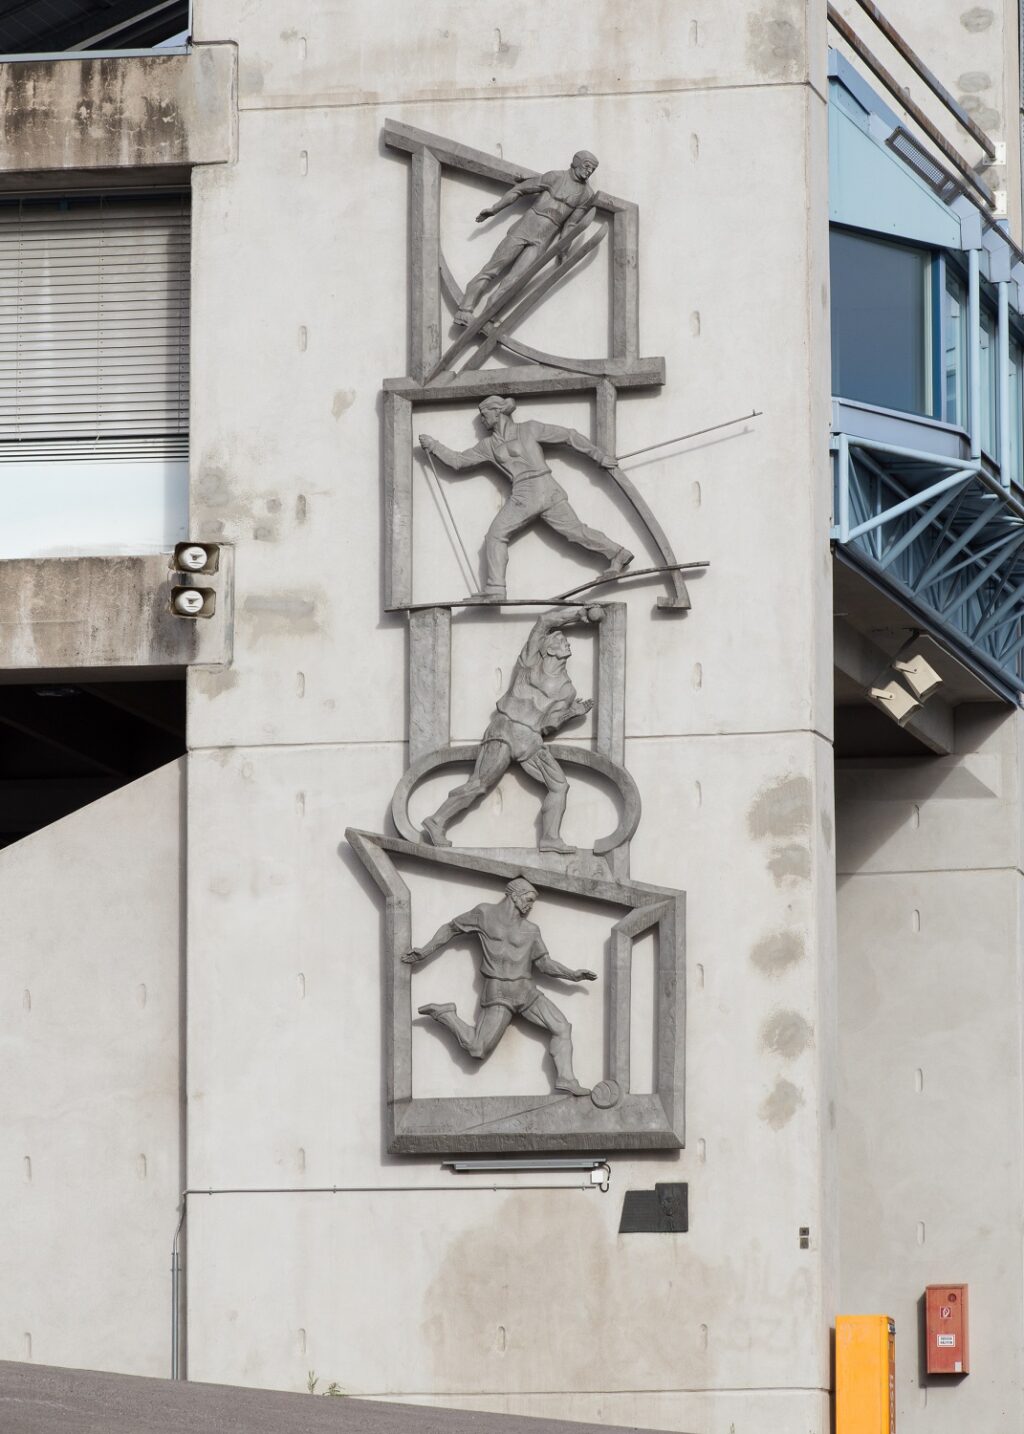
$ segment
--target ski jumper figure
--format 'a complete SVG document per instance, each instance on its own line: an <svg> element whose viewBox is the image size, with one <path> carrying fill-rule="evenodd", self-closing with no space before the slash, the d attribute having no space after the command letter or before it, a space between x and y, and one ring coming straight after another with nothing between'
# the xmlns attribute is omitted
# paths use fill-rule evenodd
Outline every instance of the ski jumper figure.
<svg viewBox="0 0 1024 1434"><path fill-rule="evenodd" d="M598 604L587 607L555 609L541 615L534 625L514 667L509 687L499 700L482 739L472 774L466 783L452 790L437 811L423 820L423 834L435 847L451 847L445 831L451 820L493 789L513 761L548 789L541 806L541 832L537 848L542 851L570 854L576 849L563 841L560 828L567 801L568 783L560 765L544 742L544 736L554 733L566 723L591 711L592 699L580 700L565 667L572 650L562 628L576 623L601 621L604 612Z"/></svg>
<svg viewBox="0 0 1024 1434"><path fill-rule="evenodd" d="M567 493L553 477L543 452L546 444L565 444L590 458L606 470L616 471L617 461L576 430L532 420L517 423L512 418L516 405L514 398L491 395L479 403L480 417L490 433L469 449L455 452L428 434L418 436L423 450L457 471L490 463L511 480L512 491L490 526L484 540L484 586L476 599L497 602L505 599L509 540L538 519L569 541L603 556L608 563L601 576L612 579L624 571L633 560L633 552L598 530L584 524L569 503Z"/></svg>
<svg viewBox="0 0 1024 1434"><path fill-rule="evenodd" d="M509 881L502 899L495 903L482 903L444 924L424 946L414 948L401 958L406 964L417 965L442 949L463 932L476 934L482 951L481 968L483 987L480 1016L474 1026L458 1017L455 1003L428 1003L418 1008L419 1013L430 1017L452 1033L462 1049L475 1059L483 1060L495 1049L515 1014L550 1033L549 1049L556 1071L555 1090L576 1096L590 1095L590 1090L579 1083L574 1073L570 1023L554 1003L540 991L532 977L534 969L546 975L574 982L597 980L596 972L583 969L570 970L551 958L536 925L527 918L538 894L533 886L522 876Z"/></svg>
<svg viewBox="0 0 1024 1434"><path fill-rule="evenodd" d="M480 224L528 194L539 196L529 210L511 227L486 264L470 281L453 321L462 327L472 321L474 307L485 292L504 273L505 277L491 296L489 308L500 302L537 258L557 240L571 235L574 230L584 228L595 205L596 195L587 182L598 166L596 157L586 150L575 153L568 171L550 171L540 176L523 179L475 217Z"/></svg>

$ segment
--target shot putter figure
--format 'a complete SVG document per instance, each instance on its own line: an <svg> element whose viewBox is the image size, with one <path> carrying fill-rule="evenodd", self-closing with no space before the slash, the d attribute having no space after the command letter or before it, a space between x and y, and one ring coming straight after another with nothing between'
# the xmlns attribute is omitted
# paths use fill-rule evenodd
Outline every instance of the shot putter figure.
<svg viewBox="0 0 1024 1434"><path fill-rule="evenodd" d="M575 153L568 171L553 171L520 181L475 217L479 224L528 195L539 195L533 205L510 229L485 265L470 281L454 318L455 325L467 325L472 321L474 307L485 292L504 273L504 278L491 297L489 308L499 302L515 285L520 277L546 249L558 240L585 226L597 198L587 182L598 166L596 157L586 150Z"/></svg>
<svg viewBox="0 0 1024 1434"><path fill-rule="evenodd" d="M444 924L425 945L411 949L401 960L414 966L434 955L462 933L476 934L482 950L481 972L483 979L480 1016L473 1027L457 1015L455 1003L431 1003L418 1007L419 1014L429 1016L452 1033L461 1047L472 1057L483 1061L495 1049L515 1014L550 1033L549 1048L556 1072L555 1090L576 1096L586 1096L592 1092L578 1082L573 1071L571 1025L564 1015L535 984L532 971L573 982L597 980L596 972L583 969L570 970L551 958L536 924L527 919L538 893L526 879L518 876L508 883L504 897L496 903L482 903Z"/></svg>
<svg viewBox="0 0 1024 1434"><path fill-rule="evenodd" d="M567 445L589 457L608 472L618 469L617 459L603 451L582 434L572 429L534 420L515 422L512 417L516 406L514 398L491 395L479 403L480 416L490 434L469 449L456 452L426 433L418 437L423 449L456 471L491 464L511 480L512 491L490 526L484 540L484 586L477 599L499 602L505 599L509 540L538 519L572 543L602 555L609 563L601 576L615 578L633 561L633 553L598 530L584 524L569 503L567 494L552 475L543 450L546 444Z"/></svg>
<svg viewBox="0 0 1024 1434"><path fill-rule="evenodd" d="M494 788L513 761L548 789L541 806L541 833L537 848L542 851L570 854L576 849L562 841L560 829L567 801L568 783L558 762L544 743L544 736L554 733L566 723L591 711L592 699L580 700L565 667L572 650L562 628L576 623L601 621L604 612L598 604L587 607L555 609L540 615L517 659L507 691L500 697L481 742L473 771L467 782L452 790L437 811L423 820L423 833L435 847L451 847L445 833L449 822Z"/></svg>

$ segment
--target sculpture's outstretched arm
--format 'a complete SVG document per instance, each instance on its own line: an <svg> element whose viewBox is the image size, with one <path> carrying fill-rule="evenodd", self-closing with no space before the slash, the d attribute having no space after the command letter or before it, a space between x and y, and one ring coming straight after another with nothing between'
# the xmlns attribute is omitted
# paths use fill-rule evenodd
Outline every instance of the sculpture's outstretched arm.
<svg viewBox="0 0 1024 1434"><path fill-rule="evenodd" d="M534 962L536 970L546 975L576 982L597 979L596 973L583 969L569 969L546 954Z"/></svg>
<svg viewBox="0 0 1024 1434"><path fill-rule="evenodd" d="M584 622L599 622L603 617L603 610L597 603L586 606L553 609L543 614L537 619L520 654L520 661L531 661L540 656L541 647L545 639L554 631L560 628Z"/></svg>
<svg viewBox="0 0 1024 1434"><path fill-rule="evenodd" d="M480 223L508 207L527 195L541 193L549 187L542 176L537 177L524 179L511 187L497 200L490 206L481 211L476 218L476 222Z"/></svg>
<svg viewBox="0 0 1024 1434"><path fill-rule="evenodd" d="M400 958L407 964L417 964L428 959L446 946L459 935L464 934L466 930L473 929L474 920L473 913L469 912L457 917L442 925L426 943L421 946L413 948Z"/></svg>
<svg viewBox="0 0 1024 1434"><path fill-rule="evenodd" d="M420 434L419 439L420 445L427 453L437 457L447 466L457 471L478 466L483 463L491 461L491 455L483 440L467 450L458 451L452 450L428 434Z"/></svg>
<svg viewBox="0 0 1024 1434"><path fill-rule="evenodd" d="M617 467L617 460L595 444L583 434L571 428L531 421L530 425L533 430L533 437L542 444L555 444L566 445L590 458L600 466L609 470Z"/></svg>

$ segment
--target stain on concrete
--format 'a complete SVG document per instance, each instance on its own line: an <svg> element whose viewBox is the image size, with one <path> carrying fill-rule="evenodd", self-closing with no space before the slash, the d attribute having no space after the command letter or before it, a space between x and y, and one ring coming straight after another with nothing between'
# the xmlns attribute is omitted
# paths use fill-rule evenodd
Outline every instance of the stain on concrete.
<svg viewBox="0 0 1024 1434"><path fill-rule="evenodd" d="M190 682L192 689L207 697L214 698L234 688L239 680L239 674L233 667L215 668L206 668L196 667L190 671Z"/></svg>
<svg viewBox="0 0 1024 1434"><path fill-rule="evenodd" d="M751 68L765 78L781 79L792 75L800 69L802 55L802 39L800 31L792 21L779 14L780 6L773 6L772 13L749 16L747 20L746 59Z"/></svg>
<svg viewBox="0 0 1024 1434"><path fill-rule="evenodd" d="M992 26L994 19L994 13L992 9L981 6L974 6L962 13L960 17L960 24L971 33L977 33L988 29Z"/></svg>
<svg viewBox="0 0 1024 1434"><path fill-rule="evenodd" d="M352 406L356 396L355 391L350 389L340 389L334 394L331 411L335 421Z"/></svg>
<svg viewBox="0 0 1024 1434"><path fill-rule="evenodd" d="M315 633L318 629L315 599L303 593L249 594L242 603L241 614L252 637L256 640L264 636L300 635Z"/></svg>
<svg viewBox="0 0 1024 1434"><path fill-rule="evenodd" d="M268 525L256 525L253 530L253 540L266 542L275 541L277 537L277 533L275 529Z"/></svg>
<svg viewBox="0 0 1024 1434"><path fill-rule="evenodd" d="M1001 114L993 108L984 104L976 94L961 94L958 99L963 108L974 120L979 126L987 131L998 130L1001 126Z"/></svg>
<svg viewBox="0 0 1024 1434"><path fill-rule="evenodd" d="M780 930L768 934L753 947L750 957L751 962L759 972L771 978L777 977L804 958L806 951L803 935L797 931Z"/></svg>
<svg viewBox="0 0 1024 1434"><path fill-rule="evenodd" d="M696 1310L706 1307L712 1290L722 1289L722 1261L707 1265L685 1240L614 1235L609 1213L587 1197L543 1196L531 1201L514 1193L492 1197L498 1209L483 1210L474 1222L468 1215L437 1221L434 1231L438 1269L402 1328L416 1336L434 1388L464 1388L469 1367L479 1388L586 1388L596 1369L642 1368L650 1382L678 1380L681 1337L676 1319L624 1319L592 1322L585 1338L551 1339L551 1330L579 1329L579 1300L582 1287L592 1308L627 1310L639 1289L659 1289L670 1302L681 1289ZM544 1319L524 1319L518 1312L530 1309L540 1289L544 1291ZM560 1279L551 1279L551 1250L566 1253ZM496 1326L505 1326L507 1338L495 1340ZM745 1263L738 1277L749 1280L749 1264ZM629 1243L629 1260L623 1258L623 1242Z"/></svg>
<svg viewBox="0 0 1024 1434"><path fill-rule="evenodd" d="M281 511L282 505L280 498L272 497L266 501L266 508L268 513L275 514Z"/></svg>
<svg viewBox="0 0 1024 1434"><path fill-rule="evenodd" d="M189 106L188 61L180 57L35 61L3 66L0 72L0 132L3 142L3 170L109 167L186 162L189 154L189 122L183 107ZM74 159L66 152L70 144Z"/></svg>
<svg viewBox="0 0 1024 1434"><path fill-rule="evenodd" d="M295 517L297 523L305 523L308 513L308 505L306 497L303 493L296 496L295 505Z"/></svg>
<svg viewBox="0 0 1024 1434"><path fill-rule="evenodd" d="M772 838L781 839L792 838L806 831L810 827L812 808L812 787L807 777L800 775L788 775L762 788L751 807L748 816L748 829L754 839Z"/></svg>
<svg viewBox="0 0 1024 1434"><path fill-rule="evenodd" d="M805 846L792 843L774 847L767 863L769 869L777 885L782 885L788 881L809 881L811 874L810 850Z"/></svg>
<svg viewBox="0 0 1024 1434"><path fill-rule="evenodd" d="M779 1079L772 1090L761 1104L758 1111L759 1117L774 1130L778 1131L785 1127L805 1102L802 1091L791 1082L785 1079Z"/></svg>
<svg viewBox="0 0 1024 1434"><path fill-rule="evenodd" d="M813 1043L813 1029L805 1018L797 1011L776 1011L763 1025L761 1035L763 1048L788 1060L796 1059Z"/></svg>
<svg viewBox="0 0 1024 1434"><path fill-rule="evenodd" d="M225 507L231 503L233 496L226 469L217 464L209 464L202 467L196 483L196 495L201 506L214 508Z"/></svg>
<svg viewBox="0 0 1024 1434"><path fill-rule="evenodd" d="M833 824L832 819L828 811L823 808L820 817L820 823L821 831L825 847L827 851L831 851L833 842Z"/></svg>
<svg viewBox="0 0 1024 1434"><path fill-rule="evenodd" d="M992 84L991 76L987 72L977 71L971 71L963 74L958 78L957 83L961 90L968 92L978 92L990 88Z"/></svg>

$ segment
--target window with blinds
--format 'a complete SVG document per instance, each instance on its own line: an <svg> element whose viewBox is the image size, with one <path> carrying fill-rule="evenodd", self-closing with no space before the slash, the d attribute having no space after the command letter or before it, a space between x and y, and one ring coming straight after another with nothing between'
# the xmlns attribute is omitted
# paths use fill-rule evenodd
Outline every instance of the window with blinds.
<svg viewBox="0 0 1024 1434"><path fill-rule="evenodd" d="M0 462L52 461L184 457L188 424L190 218L188 196L145 197L120 195L101 198L25 199L0 205Z"/></svg>

